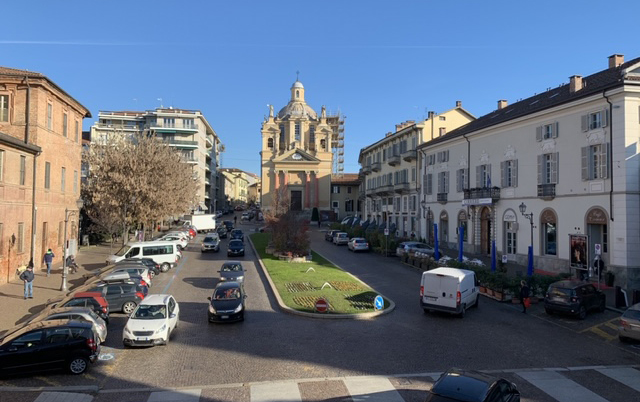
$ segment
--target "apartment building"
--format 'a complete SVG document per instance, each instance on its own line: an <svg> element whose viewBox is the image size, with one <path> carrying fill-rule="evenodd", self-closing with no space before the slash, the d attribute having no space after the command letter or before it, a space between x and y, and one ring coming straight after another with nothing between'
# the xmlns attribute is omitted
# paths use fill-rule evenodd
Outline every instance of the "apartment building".
<svg viewBox="0 0 640 402"><path fill-rule="evenodd" d="M456 130L419 146L422 156L422 194L426 219L421 222L424 231L439 233L440 247L456 248L461 231L465 250L489 255L495 242L497 252L520 264L527 265L528 247L533 246L534 268L558 273L587 268L597 255L616 276L616 283L632 289L640 289L640 179L639 149L640 127L640 57L625 63L623 55L609 56L608 68L585 77L578 75L571 76L568 83L511 104L504 100L498 101L496 110Z"/></svg>
<svg viewBox="0 0 640 402"><path fill-rule="evenodd" d="M444 135L449 131L462 126L474 120L474 116L467 112L458 100L455 107L440 114L429 112L427 119L421 122L407 121L396 125L395 132L388 132L384 138L362 149L359 156L359 162L362 167L360 172L363 177L360 196L363 196L363 219L376 223L380 229L388 228L399 237L423 237L418 221L420 217L419 190L420 184L417 148L423 143Z"/></svg>
<svg viewBox="0 0 640 402"><path fill-rule="evenodd" d="M334 220L339 221L348 216L357 216L361 215L360 186L361 180L358 174L343 173L345 174L332 175L331 182L331 208Z"/></svg>
<svg viewBox="0 0 640 402"><path fill-rule="evenodd" d="M38 270L42 265L42 256L48 248L52 249L60 262L63 254L65 222L68 228L67 236L72 248L77 244L78 232L78 200L80 196L81 142L82 121L86 117L91 117L90 111L45 75L35 72L4 67L0 67L0 283L6 283L14 277L15 268L32 261Z"/></svg>
<svg viewBox="0 0 640 402"><path fill-rule="evenodd" d="M256 184L258 178L255 174L234 168L221 168L220 171L227 179L229 185L225 187L225 194L231 206L244 205L248 205L250 198L250 187L252 184Z"/></svg>
<svg viewBox="0 0 640 402"><path fill-rule="evenodd" d="M201 112L197 110L176 109L171 107L144 111L99 111L98 121L91 127L91 141L99 141L109 135L127 135L138 134L143 132L155 135L182 155L183 162L192 166L194 176L199 180L198 197L198 203L191 206L191 210L198 211L214 212L221 190L219 184L218 174L220 154L223 150L223 146L216 132Z"/></svg>

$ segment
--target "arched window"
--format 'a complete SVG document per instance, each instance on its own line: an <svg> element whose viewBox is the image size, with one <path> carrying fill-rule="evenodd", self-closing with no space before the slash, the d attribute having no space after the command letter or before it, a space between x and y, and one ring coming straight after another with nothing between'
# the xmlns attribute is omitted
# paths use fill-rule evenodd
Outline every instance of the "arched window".
<svg viewBox="0 0 640 402"><path fill-rule="evenodd" d="M321 141L321 148L325 150L326 150L326 141L327 140L323 139Z"/></svg>
<svg viewBox="0 0 640 402"><path fill-rule="evenodd" d="M550 209L545 209L541 214L540 218L540 222L542 230L542 248L543 246L542 255L553 255L557 256L557 217L554 211Z"/></svg>
<svg viewBox="0 0 640 402"><path fill-rule="evenodd" d="M268 148L273 148L274 144L274 142L273 138L269 138L268 141L268 145L267 143Z"/></svg>
<svg viewBox="0 0 640 402"><path fill-rule="evenodd" d="M463 210L459 212L458 217L458 233L460 236L460 228L462 228L463 241L467 243L468 235L468 225L467 214L465 210Z"/></svg>
<svg viewBox="0 0 640 402"><path fill-rule="evenodd" d="M299 90L296 90L296 98L299 98Z"/></svg>

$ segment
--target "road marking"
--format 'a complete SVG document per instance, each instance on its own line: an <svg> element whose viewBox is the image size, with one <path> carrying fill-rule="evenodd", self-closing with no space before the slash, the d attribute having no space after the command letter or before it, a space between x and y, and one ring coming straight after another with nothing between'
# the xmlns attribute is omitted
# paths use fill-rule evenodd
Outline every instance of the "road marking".
<svg viewBox="0 0 640 402"><path fill-rule="evenodd" d="M590 332L591 332L599 336L608 340L609 341L614 339L618 336L609 334L601 329L597 327L592 327L594 328L590 328Z"/></svg>
<svg viewBox="0 0 640 402"><path fill-rule="evenodd" d="M365 400L368 402L404 402L404 400L392 384L387 377L367 376L368 377L345 378L343 381L353 399L356 400Z"/></svg>
<svg viewBox="0 0 640 402"><path fill-rule="evenodd" d="M188 258L188 256L184 256L186 257L183 257L181 262L175 272L163 290L162 294L167 294L167 292L173 281L177 276L178 275L180 270L184 267L185 263Z"/></svg>
<svg viewBox="0 0 640 402"><path fill-rule="evenodd" d="M618 320L618 318L615 318L608 321L601 323L598 324L588 328L578 331L579 333L583 333L589 331L590 331L594 328L597 328L603 325L608 326L611 328L616 330L617 332L618 327L613 324L611 324L614 321ZM613 326L608 325L610 324L613 325Z"/></svg>
<svg viewBox="0 0 640 402"><path fill-rule="evenodd" d="M146 402L198 402L200 399L201 389L183 389L183 390L152 392Z"/></svg>
<svg viewBox="0 0 640 402"><path fill-rule="evenodd" d="M297 383L292 381L285 382L275 382L263 384L252 385L250 388L250 398L251 402L301 402L302 399L299 388Z"/></svg>
<svg viewBox="0 0 640 402"><path fill-rule="evenodd" d="M516 374L549 395L554 398L559 402L573 402L577 401L584 402L608 402L608 401L586 388L556 372L548 371L531 371L527 372L517 372Z"/></svg>
<svg viewBox="0 0 640 402"><path fill-rule="evenodd" d="M640 392L640 371L632 368L608 368L596 370L599 372L639 392Z"/></svg>
<svg viewBox="0 0 640 402"><path fill-rule="evenodd" d="M608 327L617 331L619 330L619 325L614 324L611 322L607 322L605 325Z"/></svg>
<svg viewBox="0 0 640 402"><path fill-rule="evenodd" d="M93 400L93 396L85 394L80 393L60 392L42 392L35 400L34 402L90 402Z"/></svg>

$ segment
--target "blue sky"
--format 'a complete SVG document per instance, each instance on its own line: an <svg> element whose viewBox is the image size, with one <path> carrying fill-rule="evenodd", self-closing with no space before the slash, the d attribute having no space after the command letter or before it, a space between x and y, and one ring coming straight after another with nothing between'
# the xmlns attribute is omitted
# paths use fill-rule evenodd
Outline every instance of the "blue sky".
<svg viewBox="0 0 640 402"><path fill-rule="evenodd" d="M0 66L38 71L48 76L92 111L94 119L85 119L84 128L88 130L100 110L146 110L162 105L201 110L227 146L222 165L259 173L260 125L271 103L277 111L288 102L290 85L295 81L297 70L306 89L306 101L318 112L323 104L330 111L340 110L345 116L345 172L357 172L359 149L378 140L402 121L425 119L428 110L443 112L453 107L458 99L470 113L480 116L494 110L498 99L507 99L510 103L567 82L571 74L586 76L606 68L608 55L621 52L627 60L640 56L640 42L635 34L640 1L617 1L615 5L601 1L341 1L74 1L11 2L2 6L3 28L0 37Z"/></svg>

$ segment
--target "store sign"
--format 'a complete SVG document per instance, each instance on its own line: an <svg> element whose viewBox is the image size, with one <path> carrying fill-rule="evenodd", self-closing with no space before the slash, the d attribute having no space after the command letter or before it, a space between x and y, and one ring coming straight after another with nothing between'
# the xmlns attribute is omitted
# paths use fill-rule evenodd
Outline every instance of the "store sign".
<svg viewBox="0 0 640 402"><path fill-rule="evenodd" d="M506 222L516 222L516 214L511 210L505 212L503 220Z"/></svg>
<svg viewBox="0 0 640 402"><path fill-rule="evenodd" d="M492 205L492 203L493 203L491 198L482 198L478 199L466 199L462 200L462 205Z"/></svg>

